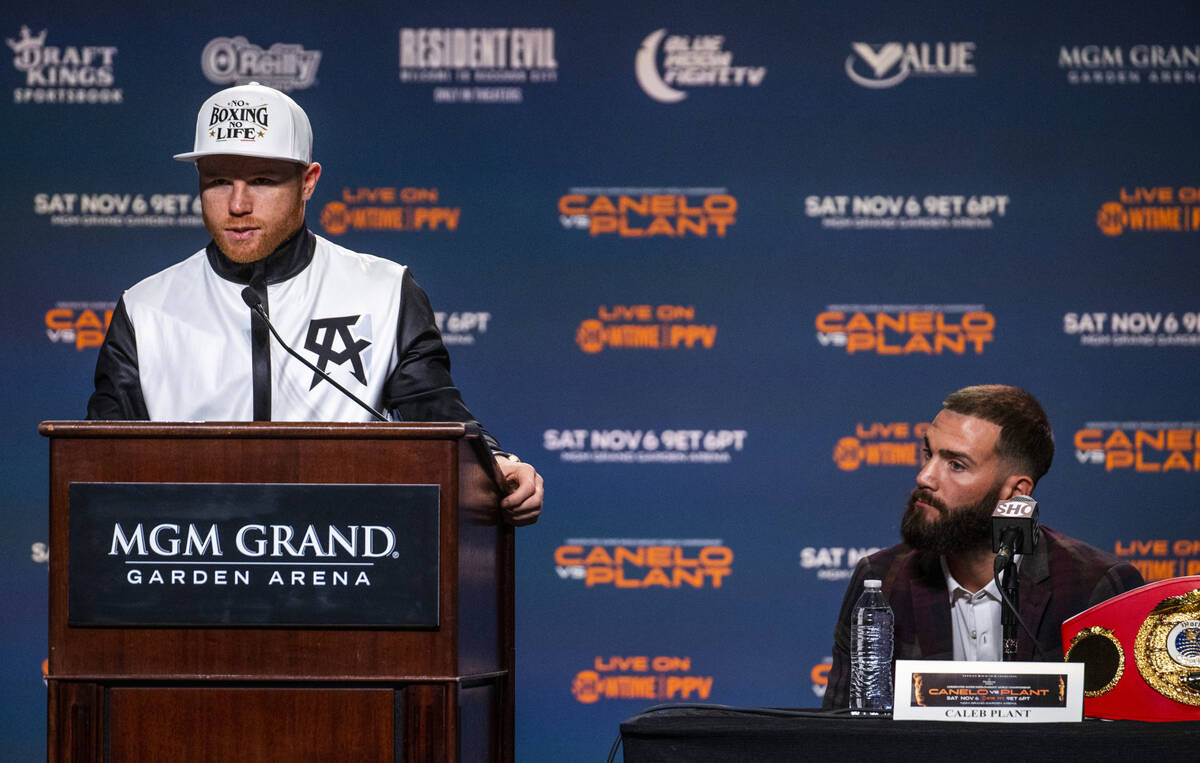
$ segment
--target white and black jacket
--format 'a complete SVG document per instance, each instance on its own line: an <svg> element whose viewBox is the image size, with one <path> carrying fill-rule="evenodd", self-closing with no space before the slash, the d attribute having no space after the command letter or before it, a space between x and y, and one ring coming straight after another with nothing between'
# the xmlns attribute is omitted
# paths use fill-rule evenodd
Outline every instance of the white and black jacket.
<svg viewBox="0 0 1200 763"><path fill-rule="evenodd" d="M94 392L87 406L89 420L225 421L371 421L369 413L289 355L268 337L262 321L254 321L241 292L250 285L285 341L365 401L401 420L475 422L451 379L449 359L427 298L404 265L335 245L304 227L264 260L244 264L232 262L212 243L187 259L134 285L119 300L97 361ZM500 451L493 437L482 432L491 449Z"/></svg>

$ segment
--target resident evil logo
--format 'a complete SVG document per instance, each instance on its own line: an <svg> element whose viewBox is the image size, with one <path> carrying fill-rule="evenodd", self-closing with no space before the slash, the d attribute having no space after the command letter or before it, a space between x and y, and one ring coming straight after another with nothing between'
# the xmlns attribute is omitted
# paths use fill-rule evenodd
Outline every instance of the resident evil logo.
<svg viewBox="0 0 1200 763"><path fill-rule="evenodd" d="M354 378L365 386L367 382L362 353L372 343L368 340L355 338L351 330L359 321L360 315L315 319L310 321L304 348L317 356L317 367L326 373L329 362L339 366L350 363ZM318 374L314 373L310 387L311 391L323 378Z"/></svg>

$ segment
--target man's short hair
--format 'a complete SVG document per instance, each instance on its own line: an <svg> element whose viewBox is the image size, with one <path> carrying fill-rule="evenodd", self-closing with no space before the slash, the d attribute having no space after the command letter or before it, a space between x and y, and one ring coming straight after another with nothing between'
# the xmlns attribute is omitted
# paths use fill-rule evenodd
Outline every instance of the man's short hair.
<svg viewBox="0 0 1200 763"><path fill-rule="evenodd" d="M949 395L943 403L944 408L959 414L973 416L1002 427L996 447L997 454L1022 470L1027 469L1035 484L1047 473L1053 460L1054 450L1053 434L1044 410L1033 396L1020 388L1004 385L977 385L963 388Z"/></svg>

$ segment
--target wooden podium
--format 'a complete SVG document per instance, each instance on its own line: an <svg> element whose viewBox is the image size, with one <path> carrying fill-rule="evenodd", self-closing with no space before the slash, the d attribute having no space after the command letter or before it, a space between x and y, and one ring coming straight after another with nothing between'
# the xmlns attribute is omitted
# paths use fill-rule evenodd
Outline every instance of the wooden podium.
<svg viewBox="0 0 1200 763"><path fill-rule="evenodd" d="M45 422L39 429L50 441L50 575L47 757L52 761L156 760L319 761L510 761L513 756L513 550L511 529L499 521L496 470L479 438L460 424L208 424ZM429 571L436 624L416 626L257 624L79 624L83 577L72 594L71 568L72 500L79 486L180 486L202 494L215 484L229 486L334 486L409 485L436 486L435 571ZM112 553L134 554L143 538L114 534ZM200 588L162 585L153 594L177 602ZM133 595L150 589L114 580ZM151 539L154 549L167 545L161 537ZM404 522L397 519L395 534L403 536ZM351 518L354 505L340 507Z"/></svg>

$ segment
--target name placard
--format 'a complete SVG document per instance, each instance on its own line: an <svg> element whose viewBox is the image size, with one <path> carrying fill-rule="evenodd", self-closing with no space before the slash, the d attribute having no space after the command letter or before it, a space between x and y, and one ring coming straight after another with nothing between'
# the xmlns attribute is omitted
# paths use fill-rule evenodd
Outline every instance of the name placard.
<svg viewBox="0 0 1200 763"><path fill-rule="evenodd" d="M71 483L69 513L68 625L77 626L318 626L435 628L439 623L439 486L433 485L143 483Z"/></svg>
<svg viewBox="0 0 1200 763"><path fill-rule="evenodd" d="M897 660L893 718L900 720L978 721L1023 723L1081 721L1083 713L1083 664L1074 663L1040 662L985 662Z"/></svg>

